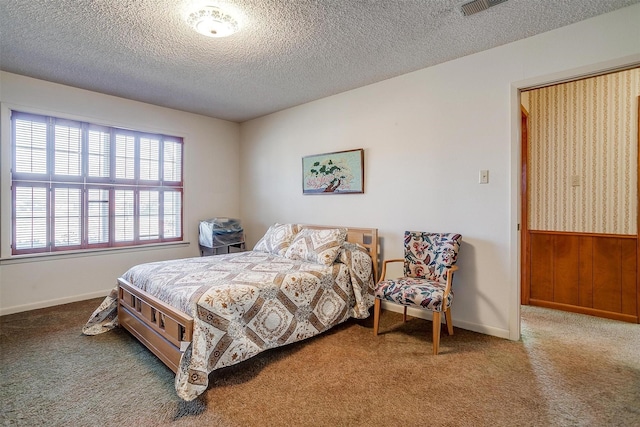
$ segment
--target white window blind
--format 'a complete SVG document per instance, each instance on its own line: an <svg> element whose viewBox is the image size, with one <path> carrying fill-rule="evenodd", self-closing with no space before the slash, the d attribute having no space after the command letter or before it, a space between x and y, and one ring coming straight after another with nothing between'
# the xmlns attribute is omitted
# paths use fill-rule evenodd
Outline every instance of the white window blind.
<svg viewBox="0 0 640 427"><path fill-rule="evenodd" d="M12 253L16 254L138 245L155 242L182 240L182 138L151 134L44 116L12 111L12 174L13 226Z"/></svg>
<svg viewBox="0 0 640 427"><path fill-rule="evenodd" d="M148 138L140 138L140 180L159 180L159 160L160 162L159 151L160 141Z"/></svg>
<svg viewBox="0 0 640 427"><path fill-rule="evenodd" d="M93 129L89 129L88 134L88 176L93 177L106 178L110 176L110 135L107 130Z"/></svg>
<svg viewBox="0 0 640 427"><path fill-rule="evenodd" d="M109 209L110 191L106 189L92 188L87 189L87 216L88 228L87 232L89 244L109 243Z"/></svg>
<svg viewBox="0 0 640 427"><path fill-rule="evenodd" d="M47 247L48 239L47 197L48 189L44 187L36 186L13 186L15 204L14 225L14 250L35 250Z"/></svg>
<svg viewBox="0 0 640 427"><path fill-rule="evenodd" d="M55 175L80 176L82 167L81 160L81 129L79 123L75 125L56 124L54 128L55 129L54 140L55 153L54 162Z"/></svg>
<svg viewBox="0 0 640 427"><path fill-rule="evenodd" d="M47 171L47 126L45 121L39 121L16 118L14 121L14 138L15 158L14 171L18 173L28 173L45 174Z"/></svg>
<svg viewBox="0 0 640 427"><path fill-rule="evenodd" d="M182 193L177 191L164 191L164 213L163 220L164 236L168 238L171 237L176 238L182 235Z"/></svg>
<svg viewBox="0 0 640 427"><path fill-rule="evenodd" d="M163 174L165 181L182 182L182 170L181 166L182 162L182 144L176 141L166 141L164 145L164 169Z"/></svg>
<svg viewBox="0 0 640 427"><path fill-rule="evenodd" d="M134 170L135 166L135 137L131 135L119 134L115 134L116 154L116 166L115 179L122 179L131 180L135 178Z"/></svg>
<svg viewBox="0 0 640 427"><path fill-rule="evenodd" d="M115 190L115 207L114 211L115 217L115 242L125 242L134 240L134 221L135 217L134 212L134 194L133 190Z"/></svg>
<svg viewBox="0 0 640 427"><path fill-rule="evenodd" d="M140 220L140 238L143 239L150 240L157 239L159 235L159 220L160 218L159 191L139 191L139 199L140 212L139 216Z"/></svg>
<svg viewBox="0 0 640 427"><path fill-rule="evenodd" d="M81 239L82 230L81 223L81 207L82 203L81 198L82 189L78 188L73 188L55 187L53 190L54 224L54 243L56 247L75 246L80 246L82 242Z"/></svg>

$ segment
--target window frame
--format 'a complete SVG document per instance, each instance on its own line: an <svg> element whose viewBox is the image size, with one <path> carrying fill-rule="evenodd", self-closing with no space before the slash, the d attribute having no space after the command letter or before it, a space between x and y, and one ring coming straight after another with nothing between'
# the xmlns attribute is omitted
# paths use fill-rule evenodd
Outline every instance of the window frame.
<svg viewBox="0 0 640 427"><path fill-rule="evenodd" d="M69 252L81 252L90 250L141 246L184 241L184 140L180 137L103 125L76 120L10 109L11 195L11 255L50 254ZM33 248L33 225L31 229L31 246L18 248L18 202L16 194L19 187L36 188L45 188L46 209L45 246ZM46 173L19 172L17 167L19 160L18 152L17 123L20 119L31 122L43 123L45 127L45 141ZM56 245L56 191L60 188L80 188L79 245ZM79 175L66 175L56 174L56 156L60 153L56 146L56 129L58 125L79 129L80 138L79 151ZM90 190L107 190L107 240L91 243L89 230L91 205L89 198ZM133 240L116 241L116 207L115 193L119 190L133 190ZM157 233L150 239L140 237L141 210L140 191L158 191L158 200L157 217ZM118 135L133 136L133 178L116 178L117 156L116 139ZM157 167L158 180L140 180L141 163L146 160L140 158L140 141L144 138L158 141L158 157L156 166L151 160L151 167ZM163 157L165 146L176 143L179 149L172 167L180 173L179 181L165 181L163 176L165 165ZM179 216L179 220L171 231L175 231L176 237L165 237L164 196L166 192L179 193L175 210L166 213L172 220ZM103 176L90 175L90 158L97 155L102 165L108 164L107 177L98 163L98 170L103 171ZM98 152L90 152L90 136L93 131L101 132ZM33 150L34 144L32 140L27 150ZM73 157L73 151L68 151L66 157ZM101 143L108 139L107 145ZM68 167L74 166L61 162ZM32 210L31 219L35 218Z"/></svg>

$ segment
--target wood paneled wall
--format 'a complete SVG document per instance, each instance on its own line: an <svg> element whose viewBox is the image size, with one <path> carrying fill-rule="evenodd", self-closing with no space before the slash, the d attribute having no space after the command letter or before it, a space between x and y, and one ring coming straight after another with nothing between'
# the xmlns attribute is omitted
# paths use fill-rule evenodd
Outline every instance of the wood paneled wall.
<svg viewBox="0 0 640 427"><path fill-rule="evenodd" d="M528 298L530 304L638 323L637 278L637 240L636 236L536 231L529 231L530 247L529 293Z"/></svg>

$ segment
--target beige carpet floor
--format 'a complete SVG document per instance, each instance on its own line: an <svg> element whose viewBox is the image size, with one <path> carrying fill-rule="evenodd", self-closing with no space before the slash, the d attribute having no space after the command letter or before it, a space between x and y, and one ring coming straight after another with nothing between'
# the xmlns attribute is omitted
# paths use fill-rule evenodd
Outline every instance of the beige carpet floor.
<svg viewBox="0 0 640 427"><path fill-rule="evenodd" d="M443 331L440 356L431 355L431 322L414 318L403 324L400 314L383 311L380 336L373 338L371 320L349 321L316 338L265 352L241 364L212 373L209 390L193 402L178 399L173 388L173 373L126 332L120 329L93 337L83 336L79 330L101 299L97 299L0 317L0 425L38 426L484 426L640 426L640 325L533 307L522 307L522 341L514 342L456 328L451 338Z"/></svg>

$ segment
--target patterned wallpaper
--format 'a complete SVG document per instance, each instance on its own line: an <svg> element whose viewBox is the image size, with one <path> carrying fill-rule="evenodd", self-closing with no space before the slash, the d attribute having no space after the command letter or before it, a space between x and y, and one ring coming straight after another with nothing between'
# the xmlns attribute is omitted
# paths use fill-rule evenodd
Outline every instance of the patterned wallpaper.
<svg viewBox="0 0 640 427"><path fill-rule="evenodd" d="M529 91L529 228L533 230L618 234L637 234L637 197L638 97L640 93L640 68Z"/></svg>

